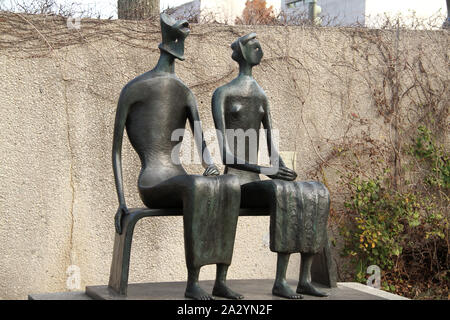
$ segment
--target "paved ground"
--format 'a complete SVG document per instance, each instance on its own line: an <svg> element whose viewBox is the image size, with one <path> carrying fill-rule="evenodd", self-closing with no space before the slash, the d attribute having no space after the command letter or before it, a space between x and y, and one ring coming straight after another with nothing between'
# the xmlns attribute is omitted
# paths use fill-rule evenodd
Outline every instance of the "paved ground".
<svg viewBox="0 0 450 320"><path fill-rule="evenodd" d="M150 283L130 284L128 288L128 295L125 297L116 295L105 286L87 286L86 292L71 292L38 294L30 294L28 299L35 300L90 300L94 298L98 299L117 300L129 299L134 300L185 300L184 296L185 282L167 282L163 283ZM303 300L400 300L407 299L402 297L379 290L357 283L338 283L337 288L325 288L318 285L321 289L329 294L329 297L321 298L305 295ZM244 295L246 300L276 300L283 299L271 295L273 280L229 280L227 282L232 289ZM201 281L201 286L207 291L211 293L213 285L213 281ZM295 290L297 282L293 280L288 280L291 287Z"/></svg>

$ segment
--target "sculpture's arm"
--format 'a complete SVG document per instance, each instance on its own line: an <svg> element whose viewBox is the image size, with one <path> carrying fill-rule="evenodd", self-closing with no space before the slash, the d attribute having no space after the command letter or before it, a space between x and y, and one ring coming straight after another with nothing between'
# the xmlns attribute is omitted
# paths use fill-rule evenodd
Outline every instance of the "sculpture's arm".
<svg viewBox="0 0 450 320"><path fill-rule="evenodd" d="M220 173L219 169L214 164L210 153L204 140L203 131L198 111L197 103L193 94L190 94L188 98L187 113L188 120L195 139L195 143L198 149L198 152L202 162L202 166L206 169L203 175L207 176L212 175L219 175Z"/></svg>
<svg viewBox="0 0 450 320"><path fill-rule="evenodd" d="M272 122L269 105L267 101L266 100L264 104L263 103L264 113L262 121L263 126L266 131L267 144L269 156L270 157L271 165L278 165L284 167L285 167L284 161L282 159L278 152L273 140L272 127Z"/></svg>
<svg viewBox="0 0 450 320"><path fill-rule="evenodd" d="M251 172L260 173L264 167L262 167L256 164L251 164L241 159L238 160L230 149L227 139L226 130L224 110L225 108L225 95L219 89L214 92L212 99L212 110L213 118L217 132L218 136L218 141L223 163L229 167Z"/></svg>
<svg viewBox="0 0 450 320"><path fill-rule="evenodd" d="M122 215L128 214L128 208L127 210L124 194L122 168L122 159L121 155L122 151L122 146L125 124L127 119L130 103L127 98L126 89L121 92L116 112L113 137L112 156L112 162L115 181L116 189L118 197L119 205L115 218L115 225L117 233L121 234L121 219Z"/></svg>
<svg viewBox="0 0 450 320"><path fill-rule="evenodd" d="M287 168L284 162L279 154L278 150L275 145L273 140L272 123L269 104L267 98L263 105L264 109L264 113L262 121L263 126L266 131L267 143L268 151L271 163L271 165L276 167L279 166L279 171L273 176L279 179L292 181L296 179L297 175L292 169Z"/></svg>

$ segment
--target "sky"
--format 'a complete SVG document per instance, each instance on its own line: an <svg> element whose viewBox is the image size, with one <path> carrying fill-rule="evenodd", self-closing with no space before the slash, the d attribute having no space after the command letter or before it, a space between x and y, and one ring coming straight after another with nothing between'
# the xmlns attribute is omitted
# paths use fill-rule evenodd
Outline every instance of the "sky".
<svg viewBox="0 0 450 320"><path fill-rule="evenodd" d="M117 15L116 11L117 5L117 0L96 0L98 1L90 0L74 0L84 6L88 7L90 6L99 11L104 15L107 17L113 15L116 19ZM189 2L192 0L160 0L160 6L161 10L167 9L169 7L174 7L187 2ZM61 2L65 3L65 0L58 0Z"/></svg>
<svg viewBox="0 0 450 320"><path fill-rule="evenodd" d="M167 8L168 7L172 7L177 6L184 3L192 1L190 0L160 0L160 8L163 10Z"/></svg>
<svg viewBox="0 0 450 320"><path fill-rule="evenodd" d="M409 7L414 7L414 10L421 11L425 14L428 14L427 9L434 7L438 3L445 8L445 0L366 0L367 5L371 12L383 12L384 9L389 8L389 10L394 10ZM117 0L56 0L57 2L62 4L67 3L79 3L84 10L89 9L95 12L101 12L101 18L108 18L110 17L117 18ZM174 7L184 3L192 1L193 0L160 0L160 6L161 10L167 9L169 7ZM16 2L13 0L0 0L0 4L7 5L11 2ZM19 0L19 2L26 1L28 0Z"/></svg>
<svg viewBox="0 0 450 320"><path fill-rule="evenodd" d="M78 2L84 6L93 8L102 13L102 17L108 17L112 15L116 18L117 16L116 9L117 11L117 0L73 0L75 1L57 0L62 3L67 2ZM160 0L160 6L161 10L167 9L169 7L174 7L187 2L189 2L192 0Z"/></svg>
<svg viewBox="0 0 450 320"><path fill-rule="evenodd" d="M75 3L80 4L82 10L90 10L101 13L101 18L108 18L112 16L113 18L117 18L117 0L55 0L60 4ZM160 6L161 10L167 9L169 7L174 7L184 3L192 1L193 0L160 0ZM6 6L10 6L10 3L14 3L14 0L0 0L0 4ZM27 2L27 0L19 0L18 3Z"/></svg>

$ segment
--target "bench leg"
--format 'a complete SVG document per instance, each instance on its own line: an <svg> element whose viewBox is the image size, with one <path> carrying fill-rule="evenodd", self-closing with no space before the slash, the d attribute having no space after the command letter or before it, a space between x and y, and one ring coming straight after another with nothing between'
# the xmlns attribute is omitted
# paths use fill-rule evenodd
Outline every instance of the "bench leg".
<svg viewBox="0 0 450 320"><path fill-rule="evenodd" d="M326 244L322 250L322 251L315 255L313 263L311 269L311 273L312 281L321 284L325 285L331 288L337 286L337 277L336 266L332 259L330 245L328 238L327 239Z"/></svg>
<svg viewBox="0 0 450 320"><path fill-rule="evenodd" d="M130 257L133 233L134 231L134 227L138 219L132 214L123 218L122 222L122 234L115 233L114 247L108 287L116 293L120 295L127 295Z"/></svg>

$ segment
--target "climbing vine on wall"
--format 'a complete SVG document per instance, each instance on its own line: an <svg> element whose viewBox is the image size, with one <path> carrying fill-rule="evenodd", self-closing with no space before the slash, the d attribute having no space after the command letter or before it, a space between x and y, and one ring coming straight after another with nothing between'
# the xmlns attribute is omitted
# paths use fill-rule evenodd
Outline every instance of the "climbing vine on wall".
<svg viewBox="0 0 450 320"><path fill-rule="evenodd" d="M449 78L447 70L440 72L436 70L433 61L437 56L448 63L448 41L437 47L440 51L424 54L423 48L409 48L401 46L401 37L407 36L408 31L391 26L390 32L354 30L352 50L365 61L367 90L372 97L372 106L389 129L387 142L375 142L363 137L336 143L326 162L319 164L321 168L329 166L338 158L341 164L340 177L335 187L344 193L343 207L335 206L333 218L343 242L341 253L348 263L341 277L348 280L355 280L365 283L368 277L366 270L369 265L377 265L382 269L382 288L412 298L448 298L448 286L450 278L449 249L449 175L450 169L448 145ZM326 178L321 170L317 175Z"/></svg>

